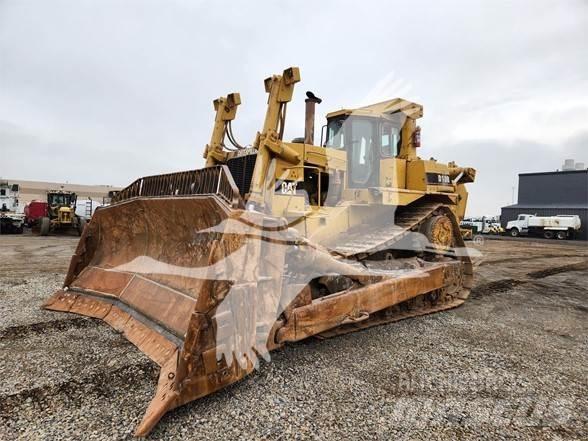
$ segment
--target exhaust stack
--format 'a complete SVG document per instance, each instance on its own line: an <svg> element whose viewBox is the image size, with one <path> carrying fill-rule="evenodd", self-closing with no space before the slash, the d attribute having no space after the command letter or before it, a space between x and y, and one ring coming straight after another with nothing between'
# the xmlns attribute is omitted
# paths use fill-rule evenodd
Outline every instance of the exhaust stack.
<svg viewBox="0 0 588 441"><path fill-rule="evenodd" d="M322 100L314 95L310 90L306 92L307 97L305 100L306 105L305 112L305 130L304 143L307 144L314 145L314 130L315 112L315 108L316 104L320 104Z"/></svg>

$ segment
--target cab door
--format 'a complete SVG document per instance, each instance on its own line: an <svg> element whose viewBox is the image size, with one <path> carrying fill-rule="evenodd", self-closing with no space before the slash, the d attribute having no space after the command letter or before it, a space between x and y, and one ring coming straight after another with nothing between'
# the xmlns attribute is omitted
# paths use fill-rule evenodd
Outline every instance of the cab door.
<svg viewBox="0 0 588 441"><path fill-rule="evenodd" d="M348 119L346 127L349 132L347 138L349 141L346 147L347 151L348 171L348 188L365 188L379 186L380 160L379 143L377 140L377 124L375 119L353 117Z"/></svg>
<svg viewBox="0 0 588 441"><path fill-rule="evenodd" d="M383 120L379 126L379 135L378 139L379 143L380 165L380 186L391 188L406 188L406 160L397 157L399 152L401 136L399 125L393 121Z"/></svg>

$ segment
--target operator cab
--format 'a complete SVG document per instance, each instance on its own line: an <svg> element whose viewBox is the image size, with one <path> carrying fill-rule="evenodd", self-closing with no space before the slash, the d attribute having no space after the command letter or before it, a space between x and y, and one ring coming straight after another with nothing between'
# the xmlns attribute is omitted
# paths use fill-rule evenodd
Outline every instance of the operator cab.
<svg viewBox="0 0 588 441"><path fill-rule="evenodd" d="M71 193L53 192L55 193L48 193L47 201L50 206L71 206L75 204L76 197L75 194Z"/></svg>
<svg viewBox="0 0 588 441"><path fill-rule="evenodd" d="M325 147L346 151L348 167L348 188L363 188L379 186L380 160L388 158L394 158L399 154L401 143L401 130L405 117L399 114L376 117L372 117L349 115L344 115L329 119L327 125Z"/></svg>

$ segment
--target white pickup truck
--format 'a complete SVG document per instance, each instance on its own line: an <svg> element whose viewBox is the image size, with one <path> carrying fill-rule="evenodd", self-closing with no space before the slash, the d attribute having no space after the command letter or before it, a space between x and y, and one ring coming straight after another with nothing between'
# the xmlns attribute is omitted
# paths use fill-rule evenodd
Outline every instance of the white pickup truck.
<svg viewBox="0 0 588 441"><path fill-rule="evenodd" d="M572 237L576 231L580 229L581 223L579 216L575 215L561 215L545 217L527 214L520 214L516 220L510 221L507 224L506 230L509 235L513 237L517 237L521 235L541 235L548 239L556 238L559 239L566 239Z"/></svg>

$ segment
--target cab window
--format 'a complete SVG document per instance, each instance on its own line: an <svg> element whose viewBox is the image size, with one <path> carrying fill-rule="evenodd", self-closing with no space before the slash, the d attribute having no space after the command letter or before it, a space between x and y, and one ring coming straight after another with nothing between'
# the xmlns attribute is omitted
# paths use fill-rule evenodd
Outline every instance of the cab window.
<svg viewBox="0 0 588 441"><path fill-rule="evenodd" d="M51 196L50 200L50 204L53 205L61 205L70 204L70 199L69 195L60 194L56 194Z"/></svg>
<svg viewBox="0 0 588 441"><path fill-rule="evenodd" d="M327 139L326 146L331 148L338 149L344 149L345 145L345 141L344 118L329 121L327 125Z"/></svg>
<svg viewBox="0 0 588 441"><path fill-rule="evenodd" d="M400 139L400 133L399 129L392 124L385 122L381 124L380 135L381 156L386 158L389 157L393 157L397 156L398 152L398 146Z"/></svg>
<svg viewBox="0 0 588 441"><path fill-rule="evenodd" d="M353 184L365 185L371 182L376 159L374 150L375 144L374 139L376 131L374 121L369 119L362 119L354 118L351 122L351 151L348 159L350 167L350 177Z"/></svg>

